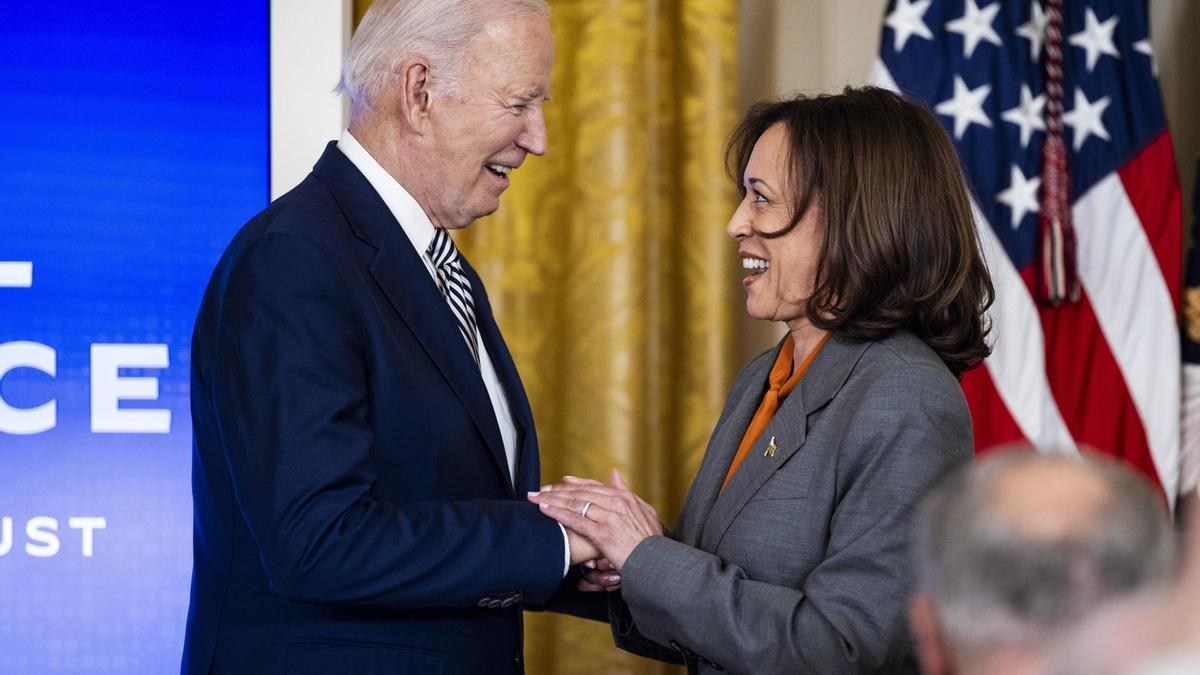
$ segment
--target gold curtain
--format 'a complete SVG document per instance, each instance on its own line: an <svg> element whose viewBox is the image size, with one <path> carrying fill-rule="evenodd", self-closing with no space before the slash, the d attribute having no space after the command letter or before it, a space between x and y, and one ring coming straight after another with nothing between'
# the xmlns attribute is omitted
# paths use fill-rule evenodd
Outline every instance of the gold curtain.
<svg viewBox="0 0 1200 675"><path fill-rule="evenodd" d="M737 0L551 0L557 58L546 113L550 150L545 158L531 158L516 173L499 212L455 237L483 278L534 408L546 482L567 474L604 479L617 466L667 523L673 523L693 478L738 362L736 333L742 295L736 281L736 248L723 232L736 198L723 166L723 146L736 120ZM550 614L527 614L526 652L530 674L675 673L673 668L615 650L607 625ZM357 0L355 10L359 19L369 2Z"/></svg>

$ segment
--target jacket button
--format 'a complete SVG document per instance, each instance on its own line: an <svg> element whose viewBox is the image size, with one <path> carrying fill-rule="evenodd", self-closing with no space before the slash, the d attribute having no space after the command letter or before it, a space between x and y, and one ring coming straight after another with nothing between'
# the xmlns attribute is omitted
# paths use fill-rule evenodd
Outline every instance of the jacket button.
<svg viewBox="0 0 1200 675"><path fill-rule="evenodd" d="M488 597L484 597L478 601L477 606L481 608L487 608L492 600L492 599Z"/></svg>
<svg viewBox="0 0 1200 675"><path fill-rule="evenodd" d="M523 672L523 665L521 656L515 656L513 659L513 664L515 669L519 672Z"/></svg>
<svg viewBox="0 0 1200 675"><path fill-rule="evenodd" d="M487 603L487 607L491 609L495 609L501 607L502 601L496 599L492 599Z"/></svg>
<svg viewBox="0 0 1200 675"><path fill-rule="evenodd" d="M669 643L669 647L681 655L686 662L691 663L694 657L694 653L687 648L672 640Z"/></svg>
<svg viewBox="0 0 1200 675"><path fill-rule="evenodd" d="M500 605L503 608L508 608L514 605L518 602L516 596L512 596L503 600Z"/></svg>

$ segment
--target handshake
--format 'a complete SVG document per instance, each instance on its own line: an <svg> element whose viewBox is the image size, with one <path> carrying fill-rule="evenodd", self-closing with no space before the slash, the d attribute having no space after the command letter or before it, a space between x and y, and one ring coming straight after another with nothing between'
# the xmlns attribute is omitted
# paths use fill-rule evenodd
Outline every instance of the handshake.
<svg viewBox="0 0 1200 675"><path fill-rule="evenodd" d="M664 529L658 518L656 510L629 489L618 471L613 469L608 485L592 480L565 476L561 483L544 486L540 491L527 493L529 501L538 505L544 514L560 523L567 530L571 565L581 564L586 568L577 588L584 591L612 591L620 587L622 569L629 555L645 538L663 534Z"/></svg>

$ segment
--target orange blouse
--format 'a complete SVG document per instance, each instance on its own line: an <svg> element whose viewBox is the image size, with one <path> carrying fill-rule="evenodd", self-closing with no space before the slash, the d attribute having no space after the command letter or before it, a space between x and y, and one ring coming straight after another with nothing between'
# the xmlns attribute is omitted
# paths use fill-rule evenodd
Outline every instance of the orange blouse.
<svg viewBox="0 0 1200 675"><path fill-rule="evenodd" d="M745 433L721 487L723 491L772 419L784 399L792 392L828 339L831 334L827 333L799 366L793 372L794 352L794 342L791 334L787 337L780 350L769 375L769 388L762 400Z"/></svg>

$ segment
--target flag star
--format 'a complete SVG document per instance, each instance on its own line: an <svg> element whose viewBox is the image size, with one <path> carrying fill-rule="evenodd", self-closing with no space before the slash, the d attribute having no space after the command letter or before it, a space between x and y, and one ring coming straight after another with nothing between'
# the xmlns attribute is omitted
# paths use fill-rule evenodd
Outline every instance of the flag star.
<svg viewBox="0 0 1200 675"><path fill-rule="evenodd" d="M1043 118L1043 111L1046 100L1044 93L1034 98L1029 86L1022 83L1020 95L1021 100L1019 105L1002 113L1001 118L1020 127L1020 137L1022 148L1027 146L1035 130L1045 131L1045 124Z"/></svg>
<svg viewBox="0 0 1200 675"><path fill-rule="evenodd" d="M1118 21L1118 17L1114 15L1102 23L1097 18L1091 7L1086 9L1084 30L1069 37L1069 44L1086 49L1087 68L1090 73L1103 53L1117 58L1121 57L1114 43L1113 33Z"/></svg>
<svg viewBox="0 0 1200 675"><path fill-rule="evenodd" d="M1158 73L1157 63L1152 46L1148 38L1146 38L1133 43L1134 50L1140 53L1147 55L1151 59L1152 71L1157 77Z"/></svg>
<svg viewBox="0 0 1200 675"><path fill-rule="evenodd" d="M885 24L894 30L894 47L896 52L902 52L909 38L915 35L928 40L933 40L933 34L922 19L931 4L931 0L898 0L894 10L885 18Z"/></svg>
<svg viewBox="0 0 1200 675"><path fill-rule="evenodd" d="M991 26L1000 8L999 1L981 9L977 6L974 0L965 0L965 14L959 18L945 23L946 30L961 34L964 39L964 56L970 58L978 44L982 41L987 41L999 46L1003 45L999 36Z"/></svg>
<svg viewBox="0 0 1200 675"><path fill-rule="evenodd" d="M1040 213L1040 208L1037 195L1041 182L1041 177L1026 178L1017 164L1011 166L1011 178L1010 187L997 195L995 200L1008 206L1011 213L1011 225L1014 230L1019 229L1022 222L1029 213Z"/></svg>
<svg viewBox="0 0 1200 675"><path fill-rule="evenodd" d="M1063 114L1062 119L1065 124L1072 127L1074 134L1074 150L1078 152L1090 134L1107 141L1112 139L1103 124L1102 115L1112 100L1108 95L1090 103L1080 88L1075 90L1075 107L1070 111Z"/></svg>
<svg viewBox="0 0 1200 675"><path fill-rule="evenodd" d="M954 94L952 98L938 104L934 110L940 114L954 117L955 138L960 140L970 124L976 123L988 128L992 128L992 123L983 110L983 102L991 92L991 85L985 84L974 90L969 89L966 85L961 76L956 75L954 83Z"/></svg>
<svg viewBox="0 0 1200 675"><path fill-rule="evenodd" d="M1030 20L1017 28L1017 35L1030 40L1031 59L1036 62L1042 50L1048 19L1039 1L1035 0L1031 3L1032 7Z"/></svg>

